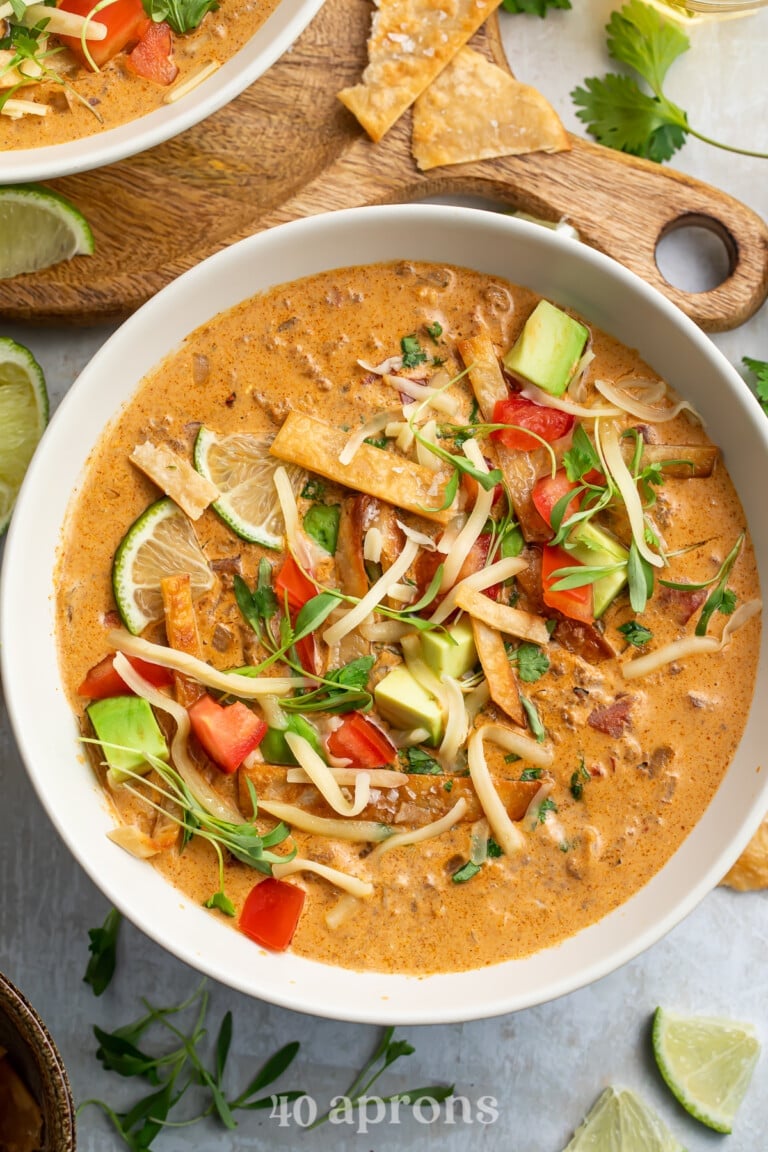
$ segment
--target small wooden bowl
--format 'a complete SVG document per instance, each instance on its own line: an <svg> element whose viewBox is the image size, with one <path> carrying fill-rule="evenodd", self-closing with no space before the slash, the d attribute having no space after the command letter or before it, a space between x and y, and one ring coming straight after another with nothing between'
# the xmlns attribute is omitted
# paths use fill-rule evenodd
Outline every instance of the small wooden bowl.
<svg viewBox="0 0 768 1152"><path fill-rule="evenodd" d="M42 1110L44 1121L42 1152L74 1152L76 1145L75 1110L68 1079L61 1057L43 1022L20 991L0 973L0 1047L5 1048Z"/></svg>

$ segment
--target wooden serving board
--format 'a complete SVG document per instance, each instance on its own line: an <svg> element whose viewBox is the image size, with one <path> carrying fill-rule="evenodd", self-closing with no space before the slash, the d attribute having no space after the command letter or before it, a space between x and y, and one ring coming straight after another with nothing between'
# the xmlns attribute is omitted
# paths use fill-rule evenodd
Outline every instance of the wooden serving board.
<svg viewBox="0 0 768 1152"><path fill-rule="evenodd" d="M179 274L226 245L278 223L303 216L353 206L411 201L435 194L479 194L548 220L567 217L587 243L610 255L662 291L706 330L717 331L737 326L754 313L768 294L768 229L755 213L725 193L673 170L572 137L572 151L555 155L533 154L418 172L410 153L411 117L409 112L379 144L373 144L335 95L341 88L356 83L365 64L371 8L364 0L329 0L290 52L237 100L180 137L117 165L51 182L85 212L96 235L97 255L0 283L0 315L13 320L86 324L126 316ZM730 256L731 273L719 287L695 295L673 287L661 276L655 261L656 242L669 231L687 222L711 228L723 237ZM495 17L477 35L473 45L507 68Z"/></svg>

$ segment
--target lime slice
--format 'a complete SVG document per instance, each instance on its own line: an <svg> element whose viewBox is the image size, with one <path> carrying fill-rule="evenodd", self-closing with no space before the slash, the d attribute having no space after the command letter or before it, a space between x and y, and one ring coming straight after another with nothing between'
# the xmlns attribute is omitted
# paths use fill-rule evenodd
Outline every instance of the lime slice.
<svg viewBox="0 0 768 1152"><path fill-rule="evenodd" d="M751 1025L721 1018L685 1017L657 1007L653 1025L653 1049L658 1067L669 1088L683 1107L697 1120L721 1133L730 1133L736 1115L749 1086L761 1047Z"/></svg>
<svg viewBox="0 0 768 1152"><path fill-rule="evenodd" d="M147 625L163 617L163 606L160 583L167 575L190 573L193 598L197 598L213 587L215 578L201 549L190 520L172 500L164 498L147 508L131 527L119 546L113 562L112 577L113 590L118 609L125 625L134 634L140 634Z"/></svg>
<svg viewBox="0 0 768 1152"><path fill-rule="evenodd" d="M0 346L0 535L5 531L24 475L47 422L49 408L45 382L42 370L28 349L8 338L1 338Z"/></svg>
<svg viewBox="0 0 768 1152"><path fill-rule="evenodd" d="M274 549L283 548L284 523L273 480L274 472L283 462L269 454L269 440L245 434L221 436L202 426L195 442L194 461L196 470L217 487L222 496L211 506L240 538ZM306 471L296 466L283 463L295 494L299 493L306 479Z"/></svg>
<svg viewBox="0 0 768 1152"><path fill-rule="evenodd" d="M683 1146L673 1137L659 1117L633 1092L627 1089L618 1089L611 1086L604 1091L563 1152L684 1152Z"/></svg>
<svg viewBox="0 0 768 1152"><path fill-rule="evenodd" d="M32 185L17 185L0 188L0 279L43 269L77 255L92 255L94 250L94 238L86 219L68 200L46 188Z"/></svg>

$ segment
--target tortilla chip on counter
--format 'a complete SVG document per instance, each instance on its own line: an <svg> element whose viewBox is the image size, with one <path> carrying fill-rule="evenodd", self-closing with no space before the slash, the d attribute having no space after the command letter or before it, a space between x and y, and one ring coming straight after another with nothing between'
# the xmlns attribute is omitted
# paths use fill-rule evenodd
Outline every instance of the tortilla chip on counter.
<svg viewBox="0 0 768 1152"><path fill-rule="evenodd" d="M354 114L373 140L378 141L428 86L498 6L501 0L381 0L380 6L373 16L371 35L368 41L368 63L360 84L340 91L339 99Z"/></svg>
<svg viewBox="0 0 768 1152"><path fill-rule="evenodd" d="M723 879L721 884L743 892L768 888L768 815L764 820L740 857Z"/></svg>
<svg viewBox="0 0 768 1152"><path fill-rule="evenodd" d="M542 151L552 153L570 149L568 136L553 108L537 90L524 84L474 50L464 47L436 80L419 96L414 108L412 149L418 168L425 170L444 165L471 162L489 158Z"/></svg>

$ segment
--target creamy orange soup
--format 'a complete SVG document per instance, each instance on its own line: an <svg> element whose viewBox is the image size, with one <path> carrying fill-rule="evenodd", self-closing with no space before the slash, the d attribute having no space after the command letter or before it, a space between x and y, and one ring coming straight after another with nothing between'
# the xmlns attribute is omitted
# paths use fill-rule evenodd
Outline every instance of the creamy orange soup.
<svg viewBox="0 0 768 1152"><path fill-rule="evenodd" d="M35 148L63 143L103 132L139 118L163 106L171 87L138 76L128 67L126 53L121 52L97 73L88 70L66 49L48 59L49 67L59 73L71 88L50 82L25 87L12 94L17 98L48 106L46 115L27 115L17 118L0 114L0 150ZM277 0L220 0L219 8L207 14L197 28L184 35L173 34L173 59L179 69L172 88L181 86L211 62L224 63L243 47L276 7Z"/></svg>
<svg viewBox="0 0 768 1152"><path fill-rule="evenodd" d="M686 413L652 423L624 413L576 422L592 445L614 430L639 429L623 443L644 448L639 468L666 456L667 462L641 490L654 553L667 557L644 609L635 612L623 587L596 622L569 619L542 587L541 567L553 532L531 502L536 482L573 462L573 427L546 448L509 449L481 427L475 438L489 467L500 467L505 494L493 504L485 557L477 546L456 579L499 561L498 534L505 522L510 553L522 546L520 571L481 599L527 614L539 643L502 630L507 662L528 710L516 718L487 695L489 677L479 661L454 684L469 707L467 734L447 759L438 743L419 742L415 753L402 746L410 735L374 702L368 717L394 743L388 768L405 773L402 785L373 789L358 820L385 824L388 832L413 831L447 818L437 835L381 854L372 843L294 830L276 852L290 851L371 885L367 897L346 896L336 883L303 870L283 881L307 892L291 948L302 955L349 968L413 973L466 970L533 953L561 941L615 909L659 871L698 821L726 772L744 727L752 693L759 641L759 618L749 619L720 651L683 653L644 677L626 679L628 664L694 633L723 562L746 527L740 502L700 423ZM58 645L66 690L85 731L90 730L78 688L89 669L114 650L115 608L110 578L114 554L132 522L163 493L128 461L133 447L148 440L190 460L200 425L221 436L240 433L269 440L298 412L328 426L342 441L382 411L398 410L414 381L443 383L470 369L443 391L452 411L424 409L415 417L417 430L435 417L439 448L462 454L456 430L482 418L473 397L478 365L457 347L466 337L488 336L499 358L513 345L538 299L531 291L461 268L401 263L329 272L257 296L204 325L147 377L96 447L68 517L57 576ZM214 577L213 588L194 602L202 659L221 671L259 663L267 653L234 602L235 574L253 590L260 559L279 571L283 556L241 539L208 507L193 528ZM321 587L352 592L367 532L378 525L386 543L357 597L395 561L406 541L385 500L368 498L361 529L361 494L328 478L329 461L319 456L296 489L299 524L315 503L340 506L340 533L335 556L312 544L302 561ZM235 775L224 775L191 738L189 749L211 786L251 816L245 774L265 802L275 798L323 818L342 820L311 784L287 784L285 767L259 764L259 752ZM408 595L422 594L438 558L445 564L481 490L464 481L442 522L398 508L397 521L429 538L386 605L407 612ZM659 379L632 351L597 329L590 329L592 360L567 392L583 407L607 405L593 382ZM172 829L171 844L151 858L165 877L201 903L220 887L214 850L195 836L183 851ZM357 629L331 648L322 639L333 615L316 631L318 672L325 673L363 655L373 656L369 690L405 660L402 640L370 641ZM759 591L748 534L726 579L725 610L712 613L706 633L714 638ZM494 814L466 759L473 732L491 723L514 735L523 751L511 754L490 738L483 745L492 785L508 823ZM118 786L108 792L118 821L139 825L148 840L168 821ZM394 478L415 465L415 447L384 427L362 451L380 451ZM226 855L225 888L239 920L247 895L264 877ZM625 547L633 537L625 506L616 494L593 520ZM395 358L387 365L395 384L369 370L402 353L401 338L413 335L422 358L410 369ZM341 717L311 713L324 757ZM163 620L155 621L143 637L166 646ZM656 389L654 407L663 410L677 399ZM428 551L447 534L454 541L442 554ZM442 702L444 720L458 708L455 695ZM511 495L519 527L504 519ZM448 460L434 483L444 484L453 467ZM275 826L262 810L259 827ZM666 588L659 579L695 587ZM312 461L312 442L298 447ZM508 852L494 847L507 834ZM515 396L520 380L504 382ZM437 598L420 615L434 614Z"/></svg>

